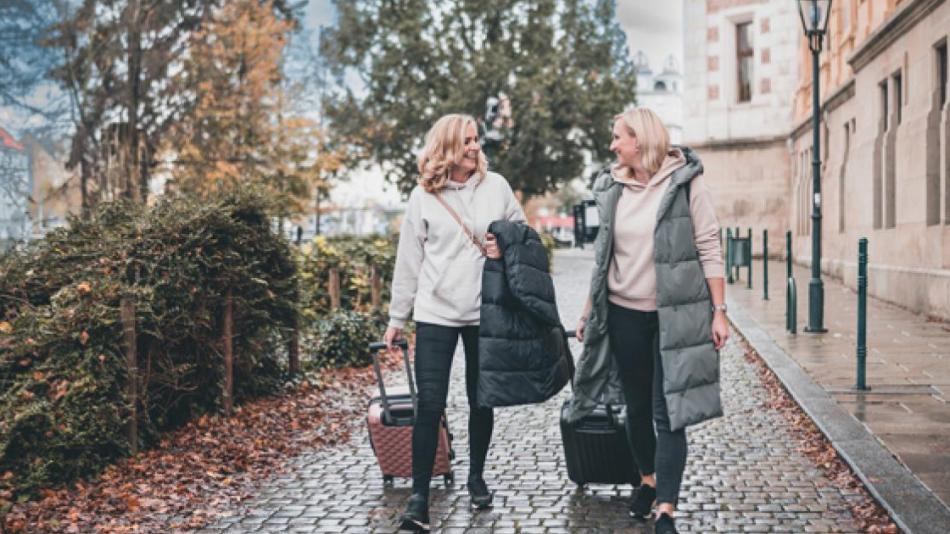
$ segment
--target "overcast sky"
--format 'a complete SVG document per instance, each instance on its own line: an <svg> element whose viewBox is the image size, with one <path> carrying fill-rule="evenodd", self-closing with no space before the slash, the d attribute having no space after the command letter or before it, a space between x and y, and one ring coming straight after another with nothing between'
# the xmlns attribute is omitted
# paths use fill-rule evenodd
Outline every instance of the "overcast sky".
<svg viewBox="0 0 950 534"><path fill-rule="evenodd" d="M683 41L683 0L667 0L661 3L654 0L617 0L617 17L627 36L631 57L639 50L644 50L654 71L660 70L667 56L673 54L682 73Z"/></svg>

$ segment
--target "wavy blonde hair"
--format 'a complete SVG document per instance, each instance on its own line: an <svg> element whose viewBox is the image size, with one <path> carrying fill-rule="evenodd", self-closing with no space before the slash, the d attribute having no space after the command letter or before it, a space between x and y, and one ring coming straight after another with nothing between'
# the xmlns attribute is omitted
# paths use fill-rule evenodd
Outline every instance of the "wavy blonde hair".
<svg viewBox="0 0 950 534"><path fill-rule="evenodd" d="M658 171L666 156L670 152L671 148L669 133L657 115L650 108L640 107L633 107L614 117L614 124L617 120L621 120L629 133L637 138L642 163L645 170L652 176ZM614 167L619 176L633 176L633 169L619 164Z"/></svg>
<svg viewBox="0 0 950 534"><path fill-rule="evenodd" d="M463 114L447 114L436 121L426 135L424 147L418 157L418 167L420 174L418 182L428 193L435 193L444 188L451 175L453 168L461 162L464 152L464 142L466 129L470 125L477 127L476 121L472 116ZM480 151L475 173L484 176L487 171L487 160L484 154Z"/></svg>

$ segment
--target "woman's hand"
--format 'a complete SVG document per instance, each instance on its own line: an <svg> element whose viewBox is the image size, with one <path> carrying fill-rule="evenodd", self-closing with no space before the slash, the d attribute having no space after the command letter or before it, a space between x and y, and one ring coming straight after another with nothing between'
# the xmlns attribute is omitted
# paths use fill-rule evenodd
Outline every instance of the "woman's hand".
<svg viewBox="0 0 950 534"><path fill-rule="evenodd" d="M578 321L577 325L575 329L575 336L578 342L583 342L584 336L584 332L586 325L587 320L586 316L581 316Z"/></svg>
<svg viewBox="0 0 950 534"><path fill-rule="evenodd" d="M486 233L485 244L486 257L490 259L501 259L502 255L495 236L490 233Z"/></svg>
<svg viewBox="0 0 950 534"><path fill-rule="evenodd" d="M392 350L393 346L393 343L401 339L403 334L403 329L393 326L389 326L386 331L384 335L384 342L386 343L388 350Z"/></svg>
<svg viewBox="0 0 950 534"><path fill-rule="evenodd" d="M729 327L725 312L721 310L714 311L714 314L712 324L712 339L717 350L721 349L725 344L729 336Z"/></svg>

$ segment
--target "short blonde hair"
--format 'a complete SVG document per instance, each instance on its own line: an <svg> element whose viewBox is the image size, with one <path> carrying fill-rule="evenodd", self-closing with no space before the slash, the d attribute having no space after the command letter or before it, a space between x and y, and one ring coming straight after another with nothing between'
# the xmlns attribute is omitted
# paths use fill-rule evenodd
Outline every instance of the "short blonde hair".
<svg viewBox="0 0 950 534"><path fill-rule="evenodd" d="M651 176L657 172L671 148L669 133L657 115L650 108L640 107L633 107L614 117L614 124L617 120L621 120L629 133L637 138L642 163L644 168ZM626 175L632 175L632 170L618 165L617 170Z"/></svg>
<svg viewBox="0 0 950 534"><path fill-rule="evenodd" d="M418 157L418 167L420 174L418 182L427 192L433 193L442 190L450 178L453 167L461 162L464 154L464 142L466 130L469 125L477 127L476 121L472 116L461 114L449 114L438 119L425 136L425 145ZM475 172L483 177L487 171L487 158L480 152Z"/></svg>

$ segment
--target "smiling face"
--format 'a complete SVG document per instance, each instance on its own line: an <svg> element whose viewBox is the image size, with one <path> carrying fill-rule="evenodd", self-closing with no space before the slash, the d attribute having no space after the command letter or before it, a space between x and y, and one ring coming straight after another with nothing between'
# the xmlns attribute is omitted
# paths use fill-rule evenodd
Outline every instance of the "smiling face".
<svg viewBox="0 0 950 534"><path fill-rule="evenodd" d="M478 136L476 128L474 124L470 123L465 127L465 134L462 143L462 156L457 165L460 171L462 171L467 175L472 174L478 167L481 150Z"/></svg>
<svg viewBox="0 0 950 534"><path fill-rule="evenodd" d="M638 140L629 130L622 119L619 119L614 122L612 133L612 141L610 146L610 150L615 153L619 164L634 170L642 169L642 160Z"/></svg>

